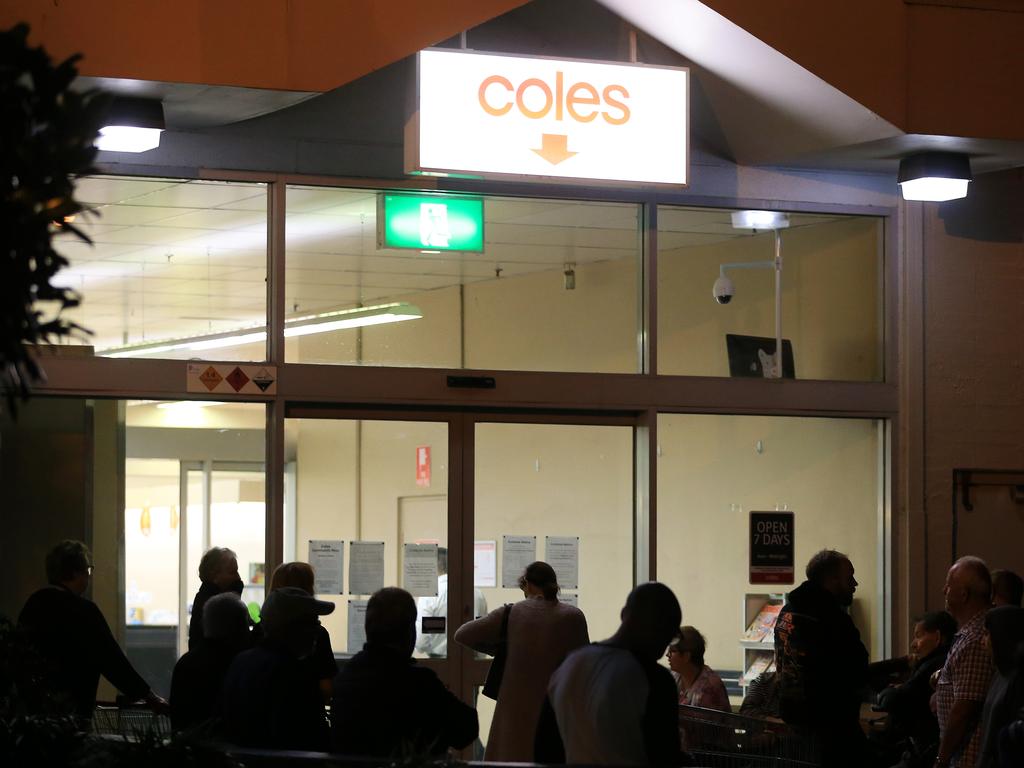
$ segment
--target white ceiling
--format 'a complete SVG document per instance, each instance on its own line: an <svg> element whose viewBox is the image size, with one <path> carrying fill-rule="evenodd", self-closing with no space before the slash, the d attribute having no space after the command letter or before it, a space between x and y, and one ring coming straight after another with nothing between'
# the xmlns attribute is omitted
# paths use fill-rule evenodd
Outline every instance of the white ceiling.
<svg viewBox="0 0 1024 768"><path fill-rule="evenodd" d="M266 311L267 189L259 184L93 177L80 180L77 195L91 209L73 222L94 240L90 246L63 235L59 248L72 264L58 275L60 283L82 292L83 304L70 316L95 333L91 343L100 350L125 344L202 335L264 324ZM568 262L579 266L639 257L640 239L636 205L488 197L485 208L485 253L438 253L377 249L376 217L377 193L373 191L294 187L287 192L287 307L289 312L320 311L409 297L417 293L494 279L500 267L502 280L542 271L562 272ZM673 209L662 214L658 247L668 250L711 244L747 234L732 229L728 211L709 209ZM793 217L793 226L812 226L835 218L802 214Z"/></svg>

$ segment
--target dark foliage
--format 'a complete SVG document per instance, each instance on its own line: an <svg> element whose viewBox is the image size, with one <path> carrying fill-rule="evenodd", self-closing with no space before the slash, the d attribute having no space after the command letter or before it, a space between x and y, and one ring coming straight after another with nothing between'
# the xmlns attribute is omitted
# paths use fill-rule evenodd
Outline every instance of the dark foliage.
<svg viewBox="0 0 1024 768"><path fill-rule="evenodd" d="M75 177L91 171L96 152L93 146L108 100L96 93L78 93L68 88L77 75L76 56L55 65L43 49L28 46L28 26L21 24L0 33L0 241L0 386L11 404L16 395L27 396L31 385L43 376L32 347L86 330L62 318L61 312L80 303L76 292L53 285L53 278L68 262L54 249L53 236L62 232L89 243L89 238L67 220L83 210L74 197Z"/></svg>

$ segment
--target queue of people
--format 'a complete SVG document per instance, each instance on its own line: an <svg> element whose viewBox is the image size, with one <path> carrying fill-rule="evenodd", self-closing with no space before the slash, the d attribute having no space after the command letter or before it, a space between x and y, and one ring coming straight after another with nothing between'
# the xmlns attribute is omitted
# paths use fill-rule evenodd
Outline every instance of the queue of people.
<svg viewBox="0 0 1024 768"><path fill-rule="evenodd" d="M53 669L53 685L84 722L91 716L100 674L130 698L170 715L175 731L252 748L325 751L368 757L436 756L471 745L478 737L478 713L449 692L433 671L413 661L422 606L402 588L384 588L369 599L364 648L338 671L328 634L318 620L336 606L313 595L314 573L307 563L285 563L274 571L258 625L240 599L237 559L230 549L214 548L203 557L187 651L174 667L169 704L152 692L125 657L96 605L84 597L93 569L91 554L81 542L63 541L47 557L48 586L31 595L18 619ZM848 610L857 587L854 566L846 554L824 549L808 562L805 581L788 595L775 629L777 673L756 680L740 712L782 719L818 748L823 766L998 768L1024 765L1024 584L1010 571L991 573L981 559L964 556L949 569L945 587L946 611L930 612L915 622L910 655L872 665ZM704 661L706 638L693 626L681 626L682 612L673 591L656 581L638 586L625 600L619 629L609 639L591 644L584 613L561 600L555 571L545 562L529 564L519 581L524 598L460 626L453 638L470 649L501 656L501 674L485 757L487 761L636 765L687 765L688 757L680 747L678 705L732 711L724 683ZM861 705L868 685L877 691L876 708L888 713L884 737L867 739L861 725Z"/></svg>

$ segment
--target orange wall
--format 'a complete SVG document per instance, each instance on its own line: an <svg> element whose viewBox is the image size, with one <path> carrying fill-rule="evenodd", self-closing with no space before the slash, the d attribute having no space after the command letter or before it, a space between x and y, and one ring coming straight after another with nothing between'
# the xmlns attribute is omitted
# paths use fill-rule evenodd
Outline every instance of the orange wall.
<svg viewBox="0 0 1024 768"><path fill-rule="evenodd" d="M762 4L744 0L703 0L704 3L908 133L915 133L1015 140L1024 140L1024 103L1012 90L1013 85L1024 80L1024 7L990 0L983 8L952 7L898 0L859 0L855 2L822 2L818 0L774 0L770 14Z"/></svg>
<svg viewBox="0 0 1024 768"><path fill-rule="evenodd" d="M522 0L312 0L5 0L0 5L0 29L22 21L30 23L33 43L43 44L55 59L83 52L80 72L85 75L307 91L330 90L523 4Z"/></svg>

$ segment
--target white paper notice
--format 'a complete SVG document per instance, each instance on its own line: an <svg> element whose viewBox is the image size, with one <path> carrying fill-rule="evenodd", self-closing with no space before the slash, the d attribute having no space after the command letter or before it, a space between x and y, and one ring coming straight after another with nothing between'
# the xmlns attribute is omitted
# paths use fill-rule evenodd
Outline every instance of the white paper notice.
<svg viewBox="0 0 1024 768"><path fill-rule="evenodd" d="M365 617L368 600L348 600L348 636L347 649L349 654L355 654L362 650L366 641L365 628Z"/></svg>
<svg viewBox="0 0 1024 768"><path fill-rule="evenodd" d="M528 565L536 560L536 536L525 536L503 535L502 564L502 588L519 588L519 580Z"/></svg>
<svg viewBox="0 0 1024 768"><path fill-rule="evenodd" d="M474 587L496 587L496 562L497 558L496 547L496 541L474 541Z"/></svg>
<svg viewBox="0 0 1024 768"><path fill-rule="evenodd" d="M559 601L573 606L578 608L578 595L573 593L560 593L558 597Z"/></svg>
<svg viewBox="0 0 1024 768"><path fill-rule="evenodd" d="M352 541L350 545L349 562L349 593L355 595L371 595L384 587L384 542L366 541Z"/></svg>
<svg viewBox="0 0 1024 768"><path fill-rule="evenodd" d="M437 596L438 592L437 571L437 544L413 544L405 543L404 547L403 570L403 586L413 597L428 596Z"/></svg>
<svg viewBox="0 0 1024 768"><path fill-rule="evenodd" d="M545 559L552 567L556 574L559 586L563 589L578 589L579 559L579 537L562 537L546 536Z"/></svg>
<svg viewBox="0 0 1024 768"><path fill-rule="evenodd" d="M308 557L308 563L313 568L315 575L314 590L315 594L343 594L344 541L340 540L309 540Z"/></svg>

